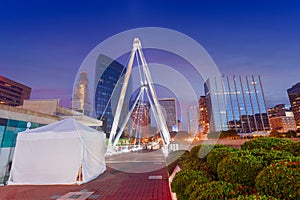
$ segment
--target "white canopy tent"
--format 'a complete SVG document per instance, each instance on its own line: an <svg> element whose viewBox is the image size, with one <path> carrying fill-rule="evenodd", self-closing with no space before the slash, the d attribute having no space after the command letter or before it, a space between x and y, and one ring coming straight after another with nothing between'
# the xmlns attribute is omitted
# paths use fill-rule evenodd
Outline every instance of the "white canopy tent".
<svg viewBox="0 0 300 200"><path fill-rule="evenodd" d="M70 118L42 127L18 133L17 139L10 176L7 184L72 184L76 183L79 184L87 182L95 178L106 170L105 161L105 134L82 124L71 118Z"/></svg>

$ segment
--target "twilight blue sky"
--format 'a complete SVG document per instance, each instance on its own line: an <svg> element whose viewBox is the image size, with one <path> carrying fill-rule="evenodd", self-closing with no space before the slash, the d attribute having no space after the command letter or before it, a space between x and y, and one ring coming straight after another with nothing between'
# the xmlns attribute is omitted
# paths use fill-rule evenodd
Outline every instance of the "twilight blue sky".
<svg viewBox="0 0 300 200"><path fill-rule="evenodd" d="M300 80L300 1L296 0L245 0L235 1L225 0L171 1L167 0L129 1L118 1L114 0L100 1L48 0L6 1L0 0L0 74L7 77L32 87L32 98L60 98L63 105L69 106L75 75L81 63L88 53L98 44L110 36L129 29L150 26L174 29L191 37L200 43L210 54L222 73L227 76L259 74L261 75L268 107L280 103L289 103L285 90ZM203 85L199 85L199 91L203 91Z"/></svg>

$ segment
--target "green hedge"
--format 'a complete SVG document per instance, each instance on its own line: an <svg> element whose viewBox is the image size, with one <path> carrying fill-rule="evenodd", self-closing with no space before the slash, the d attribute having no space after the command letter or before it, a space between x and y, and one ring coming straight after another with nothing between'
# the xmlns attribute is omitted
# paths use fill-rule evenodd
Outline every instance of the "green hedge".
<svg viewBox="0 0 300 200"><path fill-rule="evenodd" d="M224 147L213 149L207 156L207 165L211 168L212 172L212 173L217 174L217 170L219 162L221 162L223 158L230 154L231 153L238 150L238 149L233 148L224 146Z"/></svg>
<svg viewBox="0 0 300 200"><path fill-rule="evenodd" d="M247 195L239 196L238 198L234 198L231 200L279 200L279 199L269 196L263 195L259 195L251 194L253 195L245 196Z"/></svg>
<svg viewBox="0 0 300 200"><path fill-rule="evenodd" d="M264 137L266 138L261 138L253 139L244 143L245 144L241 145L241 149L246 149L250 150L255 149L264 149L269 150L274 149L278 149L278 147L282 146L282 145L294 143L293 141L278 138L274 138Z"/></svg>
<svg viewBox="0 0 300 200"><path fill-rule="evenodd" d="M258 157L251 154L252 153L248 151L244 151L240 150L242 151L235 152L231 154L226 157L219 163L217 171L219 180L234 183L239 183L246 186L253 187L254 187L255 183L255 178L262 169L264 168L265 164L263 158L258 156Z"/></svg>
<svg viewBox="0 0 300 200"><path fill-rule="evenodd" d="M197 187L197 183L193 183L189 185L185 192L186 200L201 200L222 199L231 199L235 197L236 198L241 195L245 194L245 191L243 190L243 186L240 185L227 182L219 181L213 181L211 182L202 184Z"/></svg>
<svg viewBox="0 0 300 200"><path fill-rule="evenodd" d="M207 173L203 171L189 170L182 170L176 174L171 184L171 187L172 191L176 193L177 197L178 200L186 200L187 198L184 193L187 186L193 182L197 182L197 184L206 183L211 181L211 179Z"/></svg>
<svg viewBox="0 0 300 200"><path fill-rule="evenodd" d="M261 171L256 178L256 187L258 192L267 195L271 195L277 198L284 199L300 199L300 157L296 157L291 161L281 161L277 163L270 165Z"/></svg>

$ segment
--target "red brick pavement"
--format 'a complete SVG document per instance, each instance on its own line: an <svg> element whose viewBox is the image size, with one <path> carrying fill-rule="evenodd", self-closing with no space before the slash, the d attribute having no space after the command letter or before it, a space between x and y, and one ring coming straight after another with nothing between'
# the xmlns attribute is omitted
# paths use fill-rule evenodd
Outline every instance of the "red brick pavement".
<svg viewBox="0 0 300 200"><path fill-rule="evenodd" d="M74 192L85 191L94 193L87 200L95 199L108 200L171 200L170 191L168 181L168 176L166 168L161 169L153 172L143 173L127 173L108 168L105 173L101 175L93 181L80 185L55 185L51 186L47 185L39 186L36 185L32 186L6 186L0 187L0 200L45 200L56 199L70 192ZM158 176L162 176L162 179L149 179L149 176Z"/></svg>

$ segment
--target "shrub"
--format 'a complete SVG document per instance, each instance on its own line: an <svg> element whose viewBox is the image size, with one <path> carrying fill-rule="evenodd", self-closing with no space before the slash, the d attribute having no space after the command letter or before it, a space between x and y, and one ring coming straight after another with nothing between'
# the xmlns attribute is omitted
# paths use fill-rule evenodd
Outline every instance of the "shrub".
<svg viewBox="0 0 300 200"><path fill-rule="evenodd" d="M253 194L248 196L244 195L241 195L237 198L231 199L234 200L279 200L279 199L269 196L261 195L257 195Z"/></svg>
<svg viewBox="0 0 300 200"><path fill-rule="evenodd" d="M211 150L215 148L219 148L224 147L224 145L216 144L217 145L204 144L202 145L198 145L193 147L190 152L189 156L192 157L203 159L206 161L206 157L207 155Z"/></svg>
<svg viewBox="0 0 300 200"><path fill-rule="evenodd" d="M250 141L245 142L242 146L241 144L241 149L249 149L247 150L256 149L260 149L260 148L268 150L274 149L278 149L278 147L282 145L294 143L293 141L278 138L274 138L264 137L266 138L261 138L253 139Z"/></svg>
<svg viewBox="0 0 300 200"><path fill-rule="evenodd" d="M280 199L300 199L300 157L294 157L293 161L281 161L277 163L270 165L261 171L256 178L256 187L258 192L262 194L269 195L273 196Z"/></svg>
<svg viewBox="0 0 300 200"><path fill-rule="evenodd" d="M230 199L236 197L245 193L243 190L243 186L238 184L228 183L230 182L216 181L212 181L212 182L201 184L203 185L198 185L198 187L193 183L187 187L185 194L187 198L188 199L193 200L197 200L226 199Z"/></svg>
<svg viewBox="0 0 300 200"><path fill-rule="evenodd" d="M208 154L214 149L216 149L226 147L226 146L220 144L212 145L204 144L206 145L201 145L201 147L198 152L197 156L199 157L197 158L204 159L206 162Z"/></svg>
<svg viewBox="0 0 300 200"><path fill-rule="evenodd" d="M213 179L214 177L214 176L211 171L211 168L207 165L206 160L206 154L204 157L204 153L205 154L213 148L218 148L225 147L222 145L214 145L216 146L210 145L200 145L193 147L190 152L185 152L178 160L178 165L183 169L201 170L206 171L210 174ZM198 157L203 157L201 158Z"/></svg>
<svg viewBox="0 0 300 200"><path fill-rule="evenodd" d="M295 156L300 156L300 142L295 142L297 143L293 143L282 145L279 147L279 150L287 151L291 153Z"/></svg>
<svg viewBox="0 0 300 200"><path fill-rule="evenodd" d="M190 156L194 157L198 157L198 155L199 151L202 146L203 145L196 145L198 146L194 146L190 151Z"/></svg>
<svg viewBox="0 0 300 200"><path fill-rule="evenodd" d="M212 173L217 174L217 169L219 162L221 162L223 158L230 154L232 152L237 151L237 149L229 147L227 147L223 146L225 147L213 149L207 156L207 165L211 168L212 172Z"/></svg>
<svg viewBox="0 0 300 200"><path fill-rule="evenodd" d="M178 164L181 168L182 169L200 170L206 171L210 173L211 171L210 167L209 167L203 159L200 159L196 156L190 156L192 155L188 152L185 152L178 160Z"/></svg>
<svg viewBox="0 0 300 200"><path fill-rule="evenodd" d="M179 151L174 151L170 152L166 158L167 169L168 169L169 174L172 174L175 168L178 164L178 158L186 151L182 150L177 150Z"/></svg>
<svg viewBox="0 0 300 200"><path fill-rule="evenodd" d="M205 183L211 181L211 180L207 174L207 173L203 171L187 170L182 170L176 174L171 184L171 187L172 191L176 193L178 200L186 200L187 198L184 193L185 190L187 186L193 182L197 182L198 184Z"/></svg>
<svg viewBox="0 0 300 200"><path fill-rule="evenodd" d="M226 157L219 163L217 171L219 180L220 180L233 183L239 183L243 185L253 187L255 184L255 178L265 165L262 157L257 157L251 154L252 153L248 151L244 151L240 150L242 151L238 151L231 154Z"/></svg>
<svg viewBox="0 0 300 200"><path fill-rule="evenodd" d="M281 160L285 160L289 159L293 157L293 154L289 152L285 151L274 150L256 149L254 149L250 151L251 154L255 156L259 156L263 159L265 166L271 165L270 164Z"/></svg>

